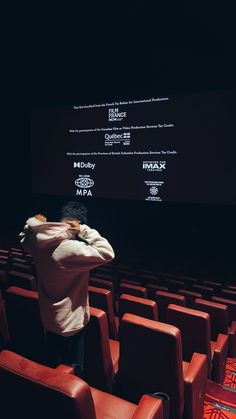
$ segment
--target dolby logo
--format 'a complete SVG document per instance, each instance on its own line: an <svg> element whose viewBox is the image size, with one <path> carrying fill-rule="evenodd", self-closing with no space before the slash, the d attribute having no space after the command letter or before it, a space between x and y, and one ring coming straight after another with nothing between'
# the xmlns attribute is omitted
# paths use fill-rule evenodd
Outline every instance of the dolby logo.
<svg viewBox="0 0 236 419"><path fill-rule="evenodd" d="M74 162L73 165L74 168L78 168L81 169L86 168L84 169L89 169L93 170L95 167L95 163L87 162Z"/></svg>

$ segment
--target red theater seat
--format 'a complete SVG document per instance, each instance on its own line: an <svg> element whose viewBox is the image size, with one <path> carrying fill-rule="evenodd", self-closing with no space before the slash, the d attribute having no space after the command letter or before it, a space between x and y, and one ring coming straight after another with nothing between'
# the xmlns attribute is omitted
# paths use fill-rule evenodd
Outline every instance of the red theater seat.
<svg viewBox="0 0 236 419"><path fill-rule="evenodd" d="M158 311L159 321L164 322L166 322L166 313L168 305L172 303L173 304L177 304L182 306L186 306L186 304L185 297L181 295L176 294L162 291L157 291L155 294L155 300L157 303Z"/></svg>
<svg viewBox="0 0 236 419"><path fill-rule="evenodd" d="M105 312L94 307L90 307L90 320L85 329L85 346L84 377L89 384L104 391L111 392L113 379L118 368L119 348L119 341L109 339L107 317Z"/></svg>
<svg viewBox="0 0 236 419"><path fill-rule="evenodd" d="M51 416L58 419L109 419L163 419L163 409L161 401L153 397L147 395L143 396L138 405L134 404L111 395L94 388L89 387L87 383L74 375L66 373L59 367L56 369L49 368L38 364L9 351L2 351L0 354L0 375L1 397L0 414L5 419L11 419L19 417L26 419L39 419L46 418Z"/></svg>
<svg viewBox="0 0 236 419"><path fill-rule="evenodd" d="M223 334L219 334L216 342L211 340L210 315L206 312L191 309L172 304L169 304L167 311L167 322L172 325L179 328L181 332L183 351L183 358L186 362L190 360L194 352L202 353L207 355L208 367L208 377L219 383L223 383L225 375L225 371L228 349L228 336Z"/></svg>
<svg viewBox="0 0 236 419"><path fill-rule="evenodd" d="M155 299L155 295L156 291L161 291L168 292L168 288L164 286L153 284L147 283L149 284L146 284L147 291L148 297L149 299L153 299L153 300Z"/></svg>
<svg viewBox="0 0 236 419"><path fill-rule="evenodd" d="M158 314L157 303L154 301L126 294L122 294L120 297L119 302L119 315L120 319L125 313L130 313L154 320L158 320Z"/></svg>
<svg viewBox="0 0 236 419"><path fill-rule="evenodd" d="M122 319L120 325L120 349L119 368L114 387L114 393L133 402L137 401L142 394L149 393L162 392L169 396L170 402L170 418L177 419L182 419L184 414L187 419L200 419L203 415L203 408L205 388L207 379L207 364L205 355L195 353L191 359L190 363L182 362L182 347L180 331L176 327L130 314L125 314Z"/></svg>
<svg viewBox="0 0 236 419"><path fill-rule="evenodd" d="M133 285L129 283L122 282L120 285L119 291L120 295L123 294L128 294L143 298L147 298L147 290L146 288L141 286Z"/></svg>
<svg viewBox="0 0 236 419"><path fill-rule="evenodd" d="M185 298L186 302L186 306L190 308L194 308L194 303L196 298L202 298L202 295L199 293L188 290L182 289L178 289L178 294L183 295Z"/></svg>
<svg viewBox="0 0 236 419"><path fill-rule="evenodd" d="M216 341L219 333L225 334L229 336L229 350L228 355L231 357L236 357L236 322L232 322L230 326L228 326L228 307L224 304L217 303L212 301L205 300L199 299L195 299L195 308L206 312L210 314L211 320L211 340Z"/></svg>
<svg viewBox="0 0 236 419"><path fill-rule="evenodd" d="M38 302L38 293L35 291L27 290L16 287L10 287L6 292L5 300L6 312L10 338L10 347L12 350L38 362L45 362L45 332L41 320Z"/></svg>
<svg viewBox="0 0 236 419"><path fill-rule="evenodd" d="M89 292L89 297L90 305L106 312L107 316L108 323L109 329L109 337L112 339L118 339L118 329L116 320L114 315L113 304L112 295L110 291L105 289L99 288L93 286L89 286L88 288Z"/></svg>
<svg viewBox="0 0 236 419"><path fill-rule="evenodd" d="M30 274L16 271L14 270L12 270L8 272L8 279L10 286L14 286L19 287L30 290L34 290L37 291L37 285L36 280L34 276Z"/></svg>
<svg viewBox="0 0 236 419"><path fill-rule="evenodd" d="M192 286L192 291L196 292L201 293L203 298L206 299L210 299L213 295L214 293L214 289L210 287L203 285L196 284Z"/></svg>
<svg viewBox="0 0 236 419"><path fill-rule="evenodd" d="M221 303L227 305L228 309L229 319L229 325L234 321L236 321L236 301L232 300L228 298L223 298L215 296L214 296L210 299L213 301Z"/></svg>

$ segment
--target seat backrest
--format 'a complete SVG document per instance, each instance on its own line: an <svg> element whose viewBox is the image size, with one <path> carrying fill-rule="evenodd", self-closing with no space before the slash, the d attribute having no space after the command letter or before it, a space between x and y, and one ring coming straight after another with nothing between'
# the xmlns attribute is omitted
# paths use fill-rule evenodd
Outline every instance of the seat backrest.
<svg viewBox="0 0 236 419"><path fill-rule="evenodd" d="M94 405L90 388L84 381L71 374L67 374L31 361L11 351L4 350L0 354L0 376L1 398L0 412L3 412L4 419L10 419L20 417L27 419L40 419L48 417L52 414L52 416L58 419L81 419L85 418L96 419Z"/></svg>
<svg viewBox="0 0 236 419"><path fill-rule="evenodd" d="M223 288L219 294L219 296L220 296L227 299L227 298L232 300L236 301L236 290L228 289Z"/></svg>
<svg viewBox="0 0 236 419"><path fill-rule="evenodd" d="M107 317L105 312L94 307L90 307L90 320L85 329L85 345L84 376L85 381L90 385L105 391L111 392L114 374L114 370L111 355L109 341L108 326Z"/></svg>
<svg viewBox="0 0 236 419"><path fill-rule="evenodd" d="M167 278L164 282L164 283L168 288L171 291L169 292L175 291L180 288L185 288L185 285L184 281L174 279L170 278Z"/></svg>
<svg viewBox="0 0 236 419"><path fill-rule="evenodd" d="M214 292L214 289L210 287L204 285L196 284L192 286L192 289L193 291L198 292L202 294L203 298L208 299L210 299L212 295L213 297Z"/></svg>
<svg viewBox="0 0 236 419"><path fill-rule="evenodd" d="M210 316L208 313L201 311L179 306L180 305L170 304L167 309L167 317L166 319L168 323L180 329L181 333L183 350L183 359L189 362L191 359L194 352L202 353L207 355L208 367L208 373L210 377L212 366L211 352L210 333Z"/></svg>
<svg viewBox="0 0 236 419"><path fill-rule="evenodd" d="M186 301L186 306L190 308L194 308L194 303L196 298L202 298L202 295L199 293L188 290L182 289L178 289L178 291L177 291L179 294L184 296Z"/></svg>
<svg viewBox="0 0 236 419"><path fill-rule="evenodd" d="M115 293L114 286L113 282L110 280L103 279L92 276L91 278L90 276L89 285L99 288L106 289L107 289L111 291L113 302L115 298Z"/></svg>
<svg viewBox="0 0 236 419"><path fill-rule="evenodd" d="M113 307L112 295L110 291L109 290L91 286L88 287L90 305L106 312L107 316L109 331L109 335L111 339L117 339L118 337L118 331L115 319Z"/></svg>
<svg viewBox="0 0 236 419"><path fill-rule="evenodd" d="M38 292L15 287L10 287L6 292L5 301L6 313L10 337L11 349L20 354L38 362L43 362L45 353L45 332L42 323L39 309L38 298Z"/></svg>
<svg viewBox="0 0 236 419"><path fill-rule="evenodd" d="M209 313L211 321L211 338L213 341L217 341L218 335L220 333L228 335L228 309L226 305L206 300L199 298L195 300L195 309L203 311Z"/></svg>
<svg viewBox="0 0 236 419"><path fill-rule="evenodd" d="M37 290L37 284L34 275L27 273L14 270L10 270L8 273L8 278L10 286L14 286L24 288L30 290Z"/></svg>
<svg viewBox="0 0 236 419"><path fill-rule="evenodd" d="M150 299L155 299L155 295L156 291L163 291L168 292L168 288L164 286L153 284L147 283L146 285L148 297Z"/></svg>
<svg viewBox="0 0 236 419"><path fill-rule="evenodd" d="M223 304L227 305L228 309L229 320L229 324L231 324L231 322L236 320L236 301L229 299L219 297L215 296L214 296L210 299L213 301Z"/></svg>
<svg viewBox="0 0 236 419"><path fill-rule="evenodd" d="M120 291L119 289L120 294L128 294L143 298L147 298L147 289L144 287L136 285L131 285L133 284L129 283L122 282L120 285Z"/></svg>
<svg viewBox="0 0 236 419"><path fill-rule="evenodd" d="M167 322L166 321L166 311L169 304L174 303L172 304L177 304L182 306L186 306L186 302L184 296L173 293L166 292L162 291L157 291L155 294L155 300L157 303L158 309L159 321Z"/></svg>
<svg viewBox="0 0 236 419"><path fill-rule="evenodd" d="M115 393L122 397L135 403L139 400L142 394L160 392L166 393L170 399L170 405L171 417L178 419L182 418L184 403L184 388L182 364L182 349L180 331L175 327L141 317L131 314L125 314L122 318L120 326L120 353L118 374L114 388Z"/></svg>
<svg viewBox="0 0 236 419"><path fill-rule="evenodd" d="M130 313L138 315L153 320L158 320L158 315L157 304L155 301L130 295L126 294L122 294L120 297L119 302L119 315L120 319L125 313Z"/></svg>

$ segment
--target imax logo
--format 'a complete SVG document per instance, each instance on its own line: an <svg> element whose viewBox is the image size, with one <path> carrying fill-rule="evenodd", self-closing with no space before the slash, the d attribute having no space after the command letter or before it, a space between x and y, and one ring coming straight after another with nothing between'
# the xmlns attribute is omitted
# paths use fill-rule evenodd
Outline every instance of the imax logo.
<svg viewBox="0 0 236 419"><path fill-rule="evenodd" d="M78 168L83 169L81 168L89 169L93 170L95 167L95 163L86 162L88 163L82 162L74 162L73 165L74 168Z"/></svg>
<svg viewBox="0 0 236 419"><path fill-rule="evenodd" d="M110 140L115 140L126 139L130 139L130 132L125 132L127 133L119 134L105 134L105 139Z"/></svg>
<svg viewBox="0 0 236 419"><path fill-rule="evenodd" d="M146 161L144 162L143 163L143 169L149 171L161 171L166 169L166 161Z"/></svg>

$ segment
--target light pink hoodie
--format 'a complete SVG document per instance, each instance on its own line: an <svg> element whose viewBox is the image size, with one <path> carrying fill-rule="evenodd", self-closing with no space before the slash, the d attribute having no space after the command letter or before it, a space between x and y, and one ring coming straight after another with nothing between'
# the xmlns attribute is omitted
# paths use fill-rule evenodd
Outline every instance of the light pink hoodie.
<svg viewBox="0 0 236 419"><path fill-rule="evenodd" d="M114 257L114 251L106 239L100 236L98 232L84 224L80 226L79 238L84 239L87 243L76 240L76 236L69 225L65 223L49 222L44 223L33 217L27 220L24 230L25 231L19 234L23 237L21 241L24 249L31 254L35 263L37 271L39 299L40 312L45 329L64 336L69 336L75 334L87 324L89 320L89 309L88 292L89 270L90 270L102 264L110 262Z"/></svg>

